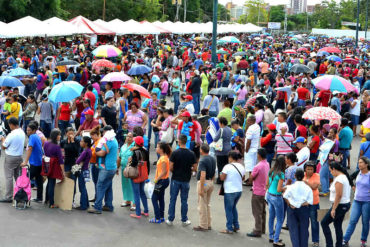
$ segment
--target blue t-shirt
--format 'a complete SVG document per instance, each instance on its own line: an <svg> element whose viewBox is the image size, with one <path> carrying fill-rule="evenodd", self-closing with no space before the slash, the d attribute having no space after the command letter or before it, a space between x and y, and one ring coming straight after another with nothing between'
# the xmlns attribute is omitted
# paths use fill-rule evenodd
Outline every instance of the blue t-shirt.
<svg viewBox="0 0 370 247"><path fill-rule="evenodd" d="M351 128L347 126L340 131L339 136L339 148L342 149L348 149L350 148L353 137L353 132Z"/></svg>
<svg viewBox="0 0 370 247"><path fill-rule="evenodd" d="M238 138L244 138L244 134L243 129L240 128L234 132L232 137L231 140L231 147L235 147L236 145L236 143L234 141L235 137L238 136L240 137Z"/></svg>
<svg viewBox="0 0 370 247"><path fill-rule="evenodd" d="M42 142L40 137L36 134L32 134L29 138L28 145L32 147L32 150L31 155L29 161L30 165L37 166L41 166L42 162L43 151L42 150Z"/></svg>
<svg viewBox="0 0 370 247"><path fill-rule="evenodd" d="M92 91L94 93L95 97L96 101L95 99L94 110L96 110L97 109L99 96L97 91L94 87Z"/></svg>
<svg viewBox="0 0 370 247"><path fill-rule="evenodd" d="M197 70L198 70L201 65L204 65L203 61L200 59L196 59L194 62L194 64Z"/></svg>
<svg viewBox="0 0 370 247"><path fill-rule="evenodd" d="M361 143L360 150L361 150L365 153L362 155L368 158L370 158L370 143L369 141L365 141L367 142Z"/></svg>
<svg viewBox="0 0 370 247"><path fill-rule="evenodd" d="M116 139L115 138L112 140L107 142L106 144L109 150L109 152L105 157L105 169L108 170L116 170L117 168L117 161L118 147L118 143ZM105 146L103 146L102 150L106 151ZM101 170L103 167L99 166Z"/></svg>
<svg viewBox="0 0 370 247"><path fill-rule="evenodd" d="M158 88L154 88L153 87L152 92L157 94L157 98L160 99L161 94L161 90Z"/></svg>

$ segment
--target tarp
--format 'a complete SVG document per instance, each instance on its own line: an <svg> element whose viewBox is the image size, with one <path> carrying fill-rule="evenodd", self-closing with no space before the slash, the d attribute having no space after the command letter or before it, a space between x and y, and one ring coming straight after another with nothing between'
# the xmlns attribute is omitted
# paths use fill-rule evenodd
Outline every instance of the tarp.
<svg viewBox="0 0 370 247"><path fill-rule="evenodd" d="M312 30L312 34L325 35L326 35L329 37L355 37L356 35L356 31L354 30L350 30L332 29L321 29L313 28ZM365 38L365 31L359 31L358 33L358 37L361 38ZM370 39L369 35L368 37L368 41Z"/></svg>
<svg viewBox="0 0 370 247"><path fill-rule="evenodd" d="M53 17L42 22L46 23L49 26L47 34L47 36L53 37L54 36L68 36L79 33L78 32L78 28L74 25L68 22L63 20L56 17Z"/></svg>
<svg viewBox="0 0 370 247"><path fill-rule="evenodd" d="M106 35L115 35L115 32L104 27L91 21L86 18L82 16L78 16L68 21L69 22L76 26L78 29L78 33L81 34L87 34Z"/></svg>
<svg viewBox="0 0 370 247"><path fill-rule="evenodd" d="M0 36L11 38L24 37L35 37L37 36L42 37L47 35L49 27L47 24L37 19L30 16L27 16L12 22L8 23L5 27L0 30Z"/></svg>
<svg viewBox="0 0 370 247"><path fill-rule="evenodd" d="M125 34L124 30L126 29L125 22L122 21L118 19L115 19L107 23L107 27L111 30L115 32L116 32L117 35L123 35Z"/></svg>

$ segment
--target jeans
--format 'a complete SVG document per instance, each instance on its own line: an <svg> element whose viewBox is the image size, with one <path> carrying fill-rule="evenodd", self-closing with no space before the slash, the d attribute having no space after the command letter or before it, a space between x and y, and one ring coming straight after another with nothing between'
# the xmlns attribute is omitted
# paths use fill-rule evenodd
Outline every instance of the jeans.
<svg viewBox="0 0 370 247"><path fill-rule="evenodd" d="M159 141L159 131L155 132L153 131L155 137L154 141L155 147L156 148Z"/></svg>
<svg viewBox="0 0 370 247"><path fill-rule="evenodd" d="M134 183L131 179L134 196L134 199L136 207L136 214L137 216L141 216L141 212L140 201L140 199L142 203L144 208L144 213L148 213L148 207L147 198L145 194L144 189L145 182L138 183Z"/></svg>
<svg viewBox="0 0 370 247"><path fill-rule="evenodd" d="M298 98L298 102L297 106L300 106L305 107L306 103L305 100L299 99Z"/></svg>
<svg viewBox="0 0 370 247"><path fill-rule="evenodd" d="M200 113L200 93L194 93L192 94L193 98L193 103L195 112L193 113L198 114Z"/></svg>
<svg viewBox="0 0 370 247"><path fill-rule="evenodd" d="M341 163L344 168L347 168L347 163L349 155L350 157L350 153L349 149L339 149L339 152L343 154L343 158L342 163Z"/></svg>
<svg viewBox="0 0 370 247"><path fill-rule="evenodd" d="M324 217L321 222L322 229L326 240L326 246L329 247L333 247L333 241L331 231L329 225L329 224L334 223L334 225L336 236L336 247L342 247L343 235L342 228L342 224L346 213L349 209L350 207L350 203L345 203L347 204L339 204L336 210L335 211L335 218L333 219L331 215L331 212L332 208L330 208L326 215Z"/></svg>
<svg viewBox="0 0 370 247"><path fill-rule="evenodd" d="M165 179L162 179L157 182L157 184L161 184L162 186L159 193L155 192L153 192L152 198L151 198L153 206L155 217L155 219L159 220L164 218L165 200L164 198L166 189L169 185L169 178Z"/></svg>
<svg viewBox="0 0 370 247"><path fill-rule="evenodd" d="M322 166L320 172L320 178L322 193L329 193L329 191L330 181L329 181L331 174L329 168L329 164L327 160Z"/></svg>
<svg viewBox="0 0 370 247"><path fill-rule="evenodd" d="M225 193L224 196L224 203L226 218L226 226L227 230L233 232L234 228L239 229L240 228L238 220L238 214L236 206L241 196L242 192L237 192L233 193Z"/></svg>
<svg viewBox="0 0 370 247"><path fill-rule="evenodd" d="M31 120L25 120L27 119L24 120L23 129L26 134L27 128L27 127L29 124Z"/></svg>
<svg viewBox="0 0 370 247"><path fill-rule="evenodd" d="M188 209L188 196L190 188L190 186L189 182L183 182L175 180L172 179L170 185L170 201L168 213L168 220L172 222L175 218L175 210L177 197L180 191L181 205L181 221L185 223L188 219L187 215Z"/></svg>
<svg viewBox="0 0 370 247"><path fill-rule="evenodd" d="M70 121L66 121L60 120L58 122L58 128L59 128L61 132L61 136L63 139L65 132L66 134L66 129L71 126L69 122Z"/></svg>
<svg viewBox="0 0 370 247"><path fill-rule="evenodd" d="M103 197L105 202L105 206L109 208L112 212L114 208L112 204L113 198L112 185L112 181L114 177L116 170L112 170L100 169L97 184L96 198L94 206L95 210L102 211L102 205Z"/></svg>
<svg viewBox="0 0 370 247"><path fill-rule="evenodd" d="M293 247L308 247L308 242L309 234L308 230L309 224L310 208L307 206L302 206L299 208L292 209L292 208L288 206L287 212L287 216L289 227L289 233L292 244Z"/></svg>
<svg viewBox="0 0 370 247"><path fill-rule="evenodd" d="M309 205L309 209L310 213L309 217L310 217L311 228L312 240L313 243L318 243L319 241L319 223L317 220L317 212L319 208L320 210L319 204L315 204L317 205Z"/></svg>
<svg viewBox="0 0 370 247"><path fill-rule="evenodd" d="M217 117L218 113L219 112L213 111L209 111L209 116L213 117Z"/></svg>
<svg viewBox="0 0 370 247"><path fill-rule="evenodd" d="M174 113L177 114L178 108L180 104L179 97L179 92L173 92L174 102Z"/></svg>
<svg viewBox="0 0 370 247"><path fill-rule="evenodd" d="M42 131L46 138L49 138L50 136L50 131L51 133L52 124L50 123L45 122L47 121L41 120L40 121L40 127L42 130Z"/></svg>
<svg viewBox="0 0 370 247"><path fill-rule="evenodd" d="M50 178L48 178L47 190L49 203L50 207L52 205L54 205L54 193L56 181L56 179Z"/></svg>
<svg viewBox="0 0 370 247"><path fill-rule="evenodd" d="M367 241L367 239L369 232L370 209L370 202L365 202L361 201L353 200L352 208L351 210L350 221L345 234L343 238L348 243L355 229L357 223L358 223L360 216L362 216L362 224L361 241Z"/></svg>
<svg viewBox="0 0 370 247"><path fill-rule="evenodd" d="M272 196L271 194L267 193L267 200L269 208L269 220L268 224L269 228L269 239L273 239L273 243L278 243L280 234L284 219L283 199L282 196ZM275 216L277 221L277 222L274 230L274 224Z"/></svg>
<svg viewBox="0 0 370 247"><path fill-rule="evenodd" d="M42 201L43 197L43 177L41 176L41 172L42 166L35 166L31 164L30 167L30 179L31 179L35 178L37 189L37 196L36 198L41 201Z"/></svg>
<svg viewBox="0 0 370 247"><path fill-rule="evenodd" d="M149 118L148 125L148 143L150 148L150 144L152 132L152 128L151 124L152 120L156 119L154 118Z"/></svg>
<svg viewBox="0 0 370 247"><path fill-rule="evenodd" d="M237 106L241 105L243 108L246 102L245 100L237 100L234 104L232 108L232 115L233 119L235 116L235 112L234 108Z"/></svg>
<svg viewBox="0 0 370 247"><path fill-rule="evenodd" d="M85 179L82 172L79 172L81 173L77 176L72 175L72 180L73 178L76 182L78 179L78 183L80 194L80 208L83 210L87 209L89 206L88 194L87 191L86 186Z"/></svg>
<svg viewBox="0 0 370 247"><path fill-rule="evenodd" d="M310 153L310 158L309 159L310 161L314 161L316 164L319 155L319 151L315 152L317 153Z"/></svg>
<svg viewBox="0 0 370 247"><path fill-rule="evenodd" d="M274 152L272 153L268 153L266 157L266 159L269 163L269 164L271 168L272 163L275 153Z"/></svg>
<svg viewBox="0 0 370 247"><path fill-rule="evenodd" d="M97 184L99 175L99 171L100 171L98 167L96 167L96 164L91 164L91 170L92 180L94 184L95 191L95 195L94 197L96 200L97 188Z"/></svg>

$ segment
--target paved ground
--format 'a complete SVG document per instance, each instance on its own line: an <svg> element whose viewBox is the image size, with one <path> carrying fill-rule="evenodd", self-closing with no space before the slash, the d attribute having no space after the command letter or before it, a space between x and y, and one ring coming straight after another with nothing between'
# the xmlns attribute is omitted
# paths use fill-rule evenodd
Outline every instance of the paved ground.
<svg viewBox="0 0 370 247"><path fill-rule="evenodd" d="M222 197L217 194L219 188L216 184L212 200L213 230L208 232L193 232L192 227L198 224L196 186L194 178L192 178L189 199L189 218L192 222L192 226L182 227L179 220L180 202L177 203L175 225L170 227L165 224L149 224L146 218L138 220L130 218L128 209L119 207L122 202L121 184L120 177L116 176L114 180L114 203L115 209L113 213L104 213L100 215L91 215L86 212L74 211L64 211L57 209L50 209L42 204L34 204L27 210L16 210L9 204L0 204L0 246L28 246L32 247L51 246L121 246L125 245L136 246L188 246L272 246L268 242L268 234L259 239L253 239L246 237L246 233L252 230L254 223L250 205L251 195L250 187L245 187L242 197L238 205L239 219L241 226L241 233L226 236L217 232L225 228L225 216ZM352 159L352 167L356 167L354 161L357 157L360 139L356 138L353 144ZM360 246L355 242L360 240L361 227L358 227L353 236L352 246ZM3 165L0 169L0 193L4 192L4 180ZM291 246L288 232L283 230L281 236L287 246ZM320 204L321 208L329 208L328 198L323 198ZM93 193L93 185L90 181L87 186L91 197ZM169 192L167 189L166 198L166 213L169 200ZM320 230L321 246L324 246L324 236ZM148 201L150 210L150 216L153 216L151 201ZM349 221L344 221L344 232ZM0 157L0 164L4 164L3 157ZM79 192L76 197L77 204L79 199ZM152 150L152 160L154 160L154 151Z"/></svg>

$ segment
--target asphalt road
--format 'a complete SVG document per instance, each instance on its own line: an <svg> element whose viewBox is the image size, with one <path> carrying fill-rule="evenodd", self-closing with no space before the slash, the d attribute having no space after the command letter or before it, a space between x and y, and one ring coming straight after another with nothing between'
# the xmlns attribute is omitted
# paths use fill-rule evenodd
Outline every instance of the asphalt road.
<svg viewBox="0 0 370 247"><path fill-rule="evenodd" d="M225 228L226 221L222 197L218 195L219 186L215 185L215 190L212 196L212 224L213 230L206 232L196 232L191 229L198 224L196 181L192 177L188 203L189 207L188 216L192 223L189 227L182 227L180 220L180 203L178 198L177 204L175 224L171 227L163 223L161 225L148 223L148 218L137 220L129 217L130 211L126 208L121 208L122 196L120 176L115 176L113 185L115 210L111 213L105 212L101 215L93 215L83 212L74 210L70 211L63 211L59 209L50 209L42 204L32 203L30 208L23 210L17 210L9 204L0 204L0 246L23 247L76 246L80 247L89 246L164 246L223 246L272 246L268 242L268 235L264 235L258 239L247 238L245 234L253 229L254 221L251 210L251 192L248 187L244 187L243 195L238 204L239 219L241 228L239 233L231 235L224 235L218 232ZM357 160L360 138L354 138L351 162L352 171L355 166L355 160ZM359 246L361 230L361 223L359 223L352 238L352 246ZM0 165L0 193L4 194L4 177L3 166ZM291 246L288 231L282 230L281 237L287 246ZM321 198L320 208L329 208L328 198ZM86 185L91 199L93 193L93 185L91 181ZM166 216L169 202L169 189L166 190ZM152 203L148 199L150 218L153 217ZM325 246L324 237L320 229L320 236L321 246ZM151 160L155 160L153 147L151 153ZM343 223L343 231L345 231L348 220ZM78 191L76 197L76 203L80 202ZM3 154L0 158L0 164L4 162ZM33 191L34 197L36 191ZM334 237L334 229L332 227Z"/></svg>

